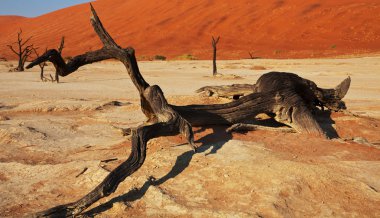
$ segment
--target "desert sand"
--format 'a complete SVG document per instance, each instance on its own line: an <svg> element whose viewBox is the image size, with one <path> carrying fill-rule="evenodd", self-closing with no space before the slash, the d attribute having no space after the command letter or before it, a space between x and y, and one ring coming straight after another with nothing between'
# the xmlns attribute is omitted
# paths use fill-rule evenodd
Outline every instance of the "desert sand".
<svg viewBox="0 0 380 218"><path fill-rule="evenodd" d="M270 58L293 58L327 57L356 54L378 53L380 49L380 2L376 0L259 0L201 0L195 1L107 0L99 0L92 2L97 10L102 21L118 44L123 47L132 46L136 49L138 59L148 59L156 55L162 55L172 59L179 59L189 54L198 59L211 59L211 36L220 36L218 58L223 59L235 59L248 58L250 51L255 57ZM57 48L62 36L67 37L63 56L74 56L100 47L100 43L89 22L89 5L87 3L60 10L34 18L0 16L0 57L5 56L10 60L15 57L5 45L15 41L20 27L23 31L24 37L33 36L31 43L40 48L41 54L46 48Z"/></svg>
<svg viewBox="0 0 380 218"><path fill-rule="evenodd" d="M194 154L181 136L162 137L149 141L146 162L138 171L121 183L116 192L96 203L87 211L86 215L100 217L324 217L380 217L380 91L379 82L380 57L370 57L331 59L299 59L277 60L267 59L218 61L219 72L225 76L216 78L212 77L211 61L173 61L139 62L142 74L149 83L160 85L171 104L205 104L226 102L230 100L214 97L210 98L198 95L194 91L202 86L241 83L254 83L259 76L268 71L288 71L314 81L321 87L333 87L348 76L352 78L351 88L345 98L349 113L336 112L319 114L318 119L324 128L337 134L333 139L322 139L296 133L286 133L264 130L227 134L224 126L210 126L203 128L194 128L196 141L200 151ZM93 188L119 163L127 158L130 152L130 137L123 137L118 127L137 127L145 118L139 107L139 96L122 65L118 62L108 61L85 66L69 76L62 78L59 84L39 81L39 68L34 68L25 72L7 72L13 62L0 62L0 205L0 217L18 217L31 214L57 205L75 201ZM47 74L55 72L51 64L46 69ZM149 183L151 176L157 180L155 185Z"/></svg>

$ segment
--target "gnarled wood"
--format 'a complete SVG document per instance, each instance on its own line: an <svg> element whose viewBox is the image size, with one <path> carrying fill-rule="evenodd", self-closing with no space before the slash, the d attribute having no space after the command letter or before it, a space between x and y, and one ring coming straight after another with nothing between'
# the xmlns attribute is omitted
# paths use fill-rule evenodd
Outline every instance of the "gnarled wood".
<svg viewBox="0 0 380 218"><path fill-rule="evenodd" d="M261 76L256 82L254 92L265 92L284 88L288 88L292 90L298 94L309 107L311 110L316 106L327 107L328 109L336 111L346 109L344 102L340 100L345 96L349 88L351 79L349 77L342 81L343 82L334 89L326 89L318 87L314 82L300 77L296 74L284 72L271 72Z"/></svg>
<svg viewBox="0 0 380 218"><path fill-rule="evenodd" d="M333 89L327 89L318 87L314 82L300 77L296 74L284 72L271 72L263 75L259 78L256 84L238 84L215 86L206 86L194 91L207 96L214 96L232 99L236 99L242 96L257 92L265 92L271 90L276 90L286 88L290 88L302 97L304 101L309 103L312 110L316 106L321 107L322 111L326 106L329 110L338 111L346 109L345 104L342 100L348 91L351 80L350 76L345 79L337 86Z"/></svg>
<svg viewBox="0 0 380 218"><path fill-rule="evenodd" d="M202 93L203 95L210 96L214 96L232 99L237 99L243 96L253 93L254 85L250 84L234 84L232 85L212 86L205 86L195 91L198 93Z"/></svg>
<svg viewBox="0 0 380 218"><path fill-rule="evenodd" d="M226 132L231 133L229 132L240 131L244 131L261 130L265 130L282 132L289 133L294 133L296 132L294 129L286 127L270 127L257 125L253 124L237 123L238 124L233 124L232 126L226 129Z"/></svg>
<svg viewBox="0 0 380 218"><path fill-rule="evenodd" d="M141 167L145 160L147 143L150 139L161 136L175 135L180 133L185 136L189 144L195 151L194 139L192 125L208 125L212 124L231 125L252 118L261 113L275 114L280 122L287 123L298 131L319 135L325 135L314 118L309 107L311 102L318 98L310 100L305 99L302 93L298 92L298 88L305 88L297 83L295 87L283 86L253 93L226 104L177 106L168 104L160 87L156 85L149 85L144 79L139 70L134 51L132 48L121 49L115 42L105 29L91 4L92 17L91 22L104 47L98 50L89 52L75 57L66 64L58 50L50 50L27 66L29 68L49 60L53 63L58 74L64 77L74 72L80 67L87 64L112 58L118 59L124 64L132 81L140 95L141 103L141 108L148 120L144 125L130 129L132 136L132 150L128 159L114 170L95 188L82 198L75 202L55 207L39 213L34 216L41 217L45 216L52 217L66 217L79 214L92 204L101 198L109 195L115 191L118 186L123 180ZM265 84L265 77L257 83ZM259 89L266 89L266 87L259 86Z"/></svg>
<svg viewBox="0 0 380 218"><path fill-rule="evenodd" d="M212 40L213 54L213 76L217 75L217 69L216 60L217 46L218 41L219 43L220 37L219 35L215 40L214 36L212 36Z"/></svg>
<svg viewBox="0 0 380 218"><path fill-rule="evenodd" d="M61 39L60 46L58 47L58 51L61 56L62 56L62 52L64 47L64 42L65 42L64 38L65 40L64 35ZM55 80L58 84L59 82L59 75L57 71L55 73L54 82Z"/></svg>

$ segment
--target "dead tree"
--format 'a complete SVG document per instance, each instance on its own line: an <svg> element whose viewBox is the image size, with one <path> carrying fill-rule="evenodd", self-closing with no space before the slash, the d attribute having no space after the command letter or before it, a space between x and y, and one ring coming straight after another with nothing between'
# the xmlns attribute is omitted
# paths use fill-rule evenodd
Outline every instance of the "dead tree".
<svg viewBox="0 0 380 218"><path fill-rule="evenodd" d="M254 57L253 53L249 52L248 53L251 59L254 59Z"/></svg>
<svg viewBox="0 0 380 218"><path fill-rule="evenodd" d="M49 79L44 76L44 70L45 66L47 66L46 62L42 62L37 65L40 67L40 77L41 81L45 82L49 80ZM36 48L33 48L33 50L37 58L41 57L40 56ZM51 81L52 80L54 79L52 78L50 74ZM47 50L48 49L45 49L45 53Z"/></svg>
<svg viewBox="0 0 380 218"><path fill-rule="evenodd" d="M7 45L13 53L15 53L18 57L18 64L17 68L14 69L14 71L24 71L24 65L28 58L31 54L33 50L33 45L26 45L26 44L32 37L27 38L25 41L21 38L22 30L21 28L20 31L16 34L18 34L17 42L12 43L11 45ZM13 48L12 44L17 44L17 48Z"/></svg>
<svg viewBox="0 0 380 218"><path fill-rule="evenodd" d="M213 76L217 75L217 69L216 60L217 44L219 41L220 37L219 35L215 41L214 35L213 37L212 35L212 39L213 55Z"/></svg>
<svg viewBox="0 0 380 218"><path fill-rule="evenodd" d="M76 71L80 66L112 58L118 59L124 64L131 80L139 93L142 111L148 119L145 123L135 128L130 129L132 137L132 150L128 159L116 168L96 187L89 193L77 201L65 205L61 205L36 214L35 217L67 217L79 214L99 199L108 196L115 191L120 183L143 165L146 157L146 147L149 140L157 137L183 134L191 147L195 150L192 126L216 125L233 125L251 118L260 113L269 113L280 114L283 119L286 115L292 119L293 127L299 132L317 135L325 135L309 109L310 100L306 101L293 88L284 86L278 89L274 89L263 92L256 92L240 98L228 104L179 106L169 105L159 85L151 85L146 82L138 67L134 49L130 47L124 49L118 46L102 25L94 9L91 4L92 15L91 22L95 31L104 45L101 49L78 55L66 63L56 49L50 50L27 66L28 69L45 61L53 62L59 76L66 76Z"/></svg>

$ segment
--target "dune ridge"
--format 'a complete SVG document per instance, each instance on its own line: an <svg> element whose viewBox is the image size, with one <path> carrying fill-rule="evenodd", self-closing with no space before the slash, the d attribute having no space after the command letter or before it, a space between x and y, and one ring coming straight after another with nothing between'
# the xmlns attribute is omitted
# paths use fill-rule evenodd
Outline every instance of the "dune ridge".
<svg viewBox="0 0 380 218"><path fill-rule="evenodd" d="M248 52L252 52L255 57L272 58L295 58L328 57L343 55L355 55L373 53L380 53L380 27L377 23L380 19L380 2L376 0L363 0L359 3L354 0L341 1L337 0L314 0L310 1L296 0L259 0L255 1L247 0L235 1L229 0L169 1L129 0L98 0L93 3L107 29L119 44L123 46L133 46L137 52L137 56L141 59L147 59L155 55L163 55L171 59L188 54L198 59L211 59L211 35L222 37L218 46L218 59L232 59L249 58ZM73 56L91 50L99 49L101 45L89 22L89 7L87 3L63 9L33 18L0 16L0 55L10 59L16 58L5 45L14 41L19 27L23 29L24 37L33 36L32 43L41 49L58 47L61 36L66 36L64 56Z"/></svg>

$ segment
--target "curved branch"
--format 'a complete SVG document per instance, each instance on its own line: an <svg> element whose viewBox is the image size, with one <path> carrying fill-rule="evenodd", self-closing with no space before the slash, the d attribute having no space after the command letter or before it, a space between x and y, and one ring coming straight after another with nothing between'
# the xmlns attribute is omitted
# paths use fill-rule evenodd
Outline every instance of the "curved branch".
<svg viewBox="0 0 380 218"><path fill-rule="evenodd" d="M144 99L145 112L149 115L155 117L155 123L138 127L135 131L132 131L132 151L128 159L114 170L92 191L76 202L64 205L58 206L36 214L37 217L47 216L51 217L62 216L70 216L79 214L89 206L101 198L109 195L114 192L123 180L141 167L145 160L146 154L146 145L149 140L156 137L162 136L176 135L181 132L195 151L194 138L191 125L174 110L167 102L162 91L159 86L150 86L145 81L140 73L134 53L134 50L130 48L126 49L122 49L116 44L103 27L94 9L91 4L93 16L91 19L94 29L97 32L105 47L99 50L74 57L71 61L66 64L60 54L57 50L50 50L27 66L29 68L47 60L51 61L60 75L65 76L73 72L81 66L90 63L110 58L117 58L125 65L132 80L139 92L142 99Z"/></svg>
<svg viewBox="0 0 380 218"><path fill-rule="evenodd" d="M96 62L113 58L113 55L105 48L104 48L94 51L87 52L84 54L76 56L72 59L66 64L64 60L57 50L53 49L49 50L26 66L27 70L43 62L48 61L52 62L58 74L63 77L67 76L76 71L79 67Z"/></svg>
<svg viewBox="0 0 380 218"><path fill-rule="evenodd" d="M121 47L117 45L110 35L109 34L105 29L96 12L94 8L90 2L90 4L92 15L92 16L90 20L93 27L95 31L106 48L107 47L111 47L118 48L120 49Z"/></svg>
<svg viewBox="0 0 380 218"><path fill-rule="evenodd" d="M21 46L23 46L33 37L31 36L22 43L21 44ZM22 41L21 39L20 43L21 41Z"/></svg>
<svg viewBox="0 0 380 218"><path fill-rule="evenodd" d="M65 37L64 36L61 38L60 47L59 45L58 50L59 54L63 54L62 53L64 46Z"/></svg>
<svg viewBox="0 0 380 218"><path fill-rule="evenodd" d="M20 54L16 52L12 46L13 45L7 45L7 47L9 47L11 51L15 53L17 55L18 55Z"/></svg>

